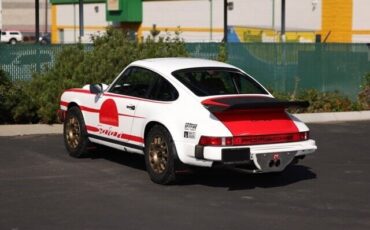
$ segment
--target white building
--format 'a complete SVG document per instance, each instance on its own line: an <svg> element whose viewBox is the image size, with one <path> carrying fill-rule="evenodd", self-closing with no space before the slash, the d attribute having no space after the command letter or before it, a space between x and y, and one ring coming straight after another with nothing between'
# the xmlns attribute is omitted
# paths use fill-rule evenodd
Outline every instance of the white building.
<svg viewBox="0 0 370 230"><path fill-rule="evenodd" d="M35 0L0 0L1 12L0 21L0 25L2 25L2 30L17 30L21 31L24 35L34 35L35 31ZM49 7L50 5L49 0L39 0L39 11L40 15L39 19L40 23L40 32L46 32L50 31L49 26L50 16Z"/></svg>
<svg viewBox="0 0 370 230"><path fill-rule="evenodd" d="M135 31L139 37L149 36L154 24L161 35L170 34L180 30L181 36L187 42L217 42L223 39L223 0L106 0L85 0L85 36L84 41L88 40L89 34L103 32L106 26L113 24ZM286 0L286 40L298 42L313 42L317 39L327 42L370 42L370 0ZM228 11L229 40L235 42L276 42L280 40L281 15L281 0L227 0L233 3L233 8ZM78 0L50 0L53 5L51 12L53 40L54 43L67 42L74 42L78 40Z"/></svg>

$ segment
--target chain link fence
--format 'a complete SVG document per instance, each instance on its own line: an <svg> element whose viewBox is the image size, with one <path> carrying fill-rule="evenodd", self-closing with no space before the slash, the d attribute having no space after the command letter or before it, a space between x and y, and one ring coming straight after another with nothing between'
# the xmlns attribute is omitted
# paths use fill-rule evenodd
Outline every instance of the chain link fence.
<svg viewBox="0 0 370 230"><path fill-rule="evenodd" d="M227 56L227 62L240 68L254 77L264 85L275 90L285 92L289 92L312 88L322 91L338 91L352 99L356 99L363 76L370 72L370 46L363 44L333 44L271 43L230 43L226 46ZM52 66L55 60L56 54L62 50L65 45L28 45L24 44L14 45L0 44L0 68L8 72L13 80L28 80L32 78L32 73ZM210 59L218 59L221 44L217 43L187 43L186 46L190 56L194 57Z"/></svg>

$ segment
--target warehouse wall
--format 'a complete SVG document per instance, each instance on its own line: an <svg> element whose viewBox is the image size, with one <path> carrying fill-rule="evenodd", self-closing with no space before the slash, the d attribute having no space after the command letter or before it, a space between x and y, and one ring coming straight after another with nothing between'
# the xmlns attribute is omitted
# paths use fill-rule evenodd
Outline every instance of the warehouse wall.
<svg viewBox="0 0 370 230"><path fill-rule="evenodd" d="M78 4L66 4L62 5L55 5L54 12L53 35L52 40L59 43L74 43L79 41L79 9ZM104 3L95 3L91 4L84 4L84 37L82 38L82 42L91 42L90 36L105 32L105 28L110 24L105 20L106 4Z"/></svg>
<svg viewBox="0 0 370 230"><path fill-rule="evenodd" d="M3 30L19 30L26 34L33 34L35 30L35 0L16 0L18 1L10 0L2 0L2 22ZM49 25L47 22L50 20L50 4L48 4L48 0L40 0L40 31L43 32L49 31ZM47 15L47 21L46 18L46 13ZM46 23L48 26L45 27Z"/></svg>

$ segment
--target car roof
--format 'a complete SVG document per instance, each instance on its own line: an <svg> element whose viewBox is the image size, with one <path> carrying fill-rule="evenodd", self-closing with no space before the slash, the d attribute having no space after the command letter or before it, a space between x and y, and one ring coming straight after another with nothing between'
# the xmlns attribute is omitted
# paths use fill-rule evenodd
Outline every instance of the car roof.
<svg viewBox="0 0 370 230"><path fill-rule="evenodd" d="M136 66L145 67L152 70L162 73L166 74L170 74L177 70L193 68L211 67L228 68L236 68L236 67L228 64L216 61L204 59L192 58L176 57L174 58L160 58L146 59L133 62L131 65Z"/></svg>

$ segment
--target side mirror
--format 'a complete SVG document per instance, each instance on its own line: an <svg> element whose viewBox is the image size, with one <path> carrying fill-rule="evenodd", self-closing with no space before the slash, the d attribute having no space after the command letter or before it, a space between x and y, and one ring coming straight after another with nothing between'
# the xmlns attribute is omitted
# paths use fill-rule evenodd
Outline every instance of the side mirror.
<svg viewBox="0 0 370 230"><path fill-rule="evenodd" d="M91 84L90 87L90 92L94 94L101 94L103 91L103 85L99 83L100 84Z"/></svg>

